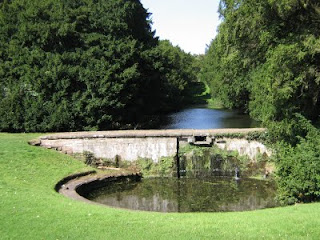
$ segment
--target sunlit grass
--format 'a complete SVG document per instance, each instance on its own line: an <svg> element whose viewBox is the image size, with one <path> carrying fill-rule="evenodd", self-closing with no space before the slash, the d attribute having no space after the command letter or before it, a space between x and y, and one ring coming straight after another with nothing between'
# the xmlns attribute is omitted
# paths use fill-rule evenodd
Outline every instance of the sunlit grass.
<svg viewBox="0 0 320 240"><path fill-rule="evenodd" d="M60 179L69 174L90 170L86 165L72 158L54 151L28 145L27 140L34 138L37 134L0 134L0 239L265 239L320 239L320 204L310 204L248 212L230 213L169 213L171 214L132 211L98 206L75 201L60 195L54 191L54 186Z"/></svg>
<svg viewBox="0 0 320 240"><path fill-rule="evenodd" d="M207 105L208 108L213 109L225 109L225 107L222 102L222 101L216 98L214 98L212 97L210 87L209 88L208 84L204 83L205 87L205 91L201 94L204 96L210 96L210 97L206 99Z"/></svg>
<svg viewBox="0 0 320 240"><path fill-rule="evenodd" d="M224 105L223 105L221 100L217 99L211 99L213 98L207 100L208 104L208 106L207 104L208 108L215 109L223 109L225 108Z"/></svg>

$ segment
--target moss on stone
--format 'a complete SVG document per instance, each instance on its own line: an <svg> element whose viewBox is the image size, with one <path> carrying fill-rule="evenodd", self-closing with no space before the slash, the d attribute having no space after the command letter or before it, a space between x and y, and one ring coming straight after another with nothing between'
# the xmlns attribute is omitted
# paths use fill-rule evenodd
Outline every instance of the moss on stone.
<svg viewBox="0 0 320 240"><path fill-rule="evenodd" d="M257 157L258 161L254 162L250 160L247 156L240 156L237 151L229 151L220 149L216 146L208 147L201 147L190 145L186 145L181 148L180 151L181 166L182 172L186 172L185 176L192 177L219 176L234 176L236 168L239 170L242 176L262 175L265 173L266 163L268 160L267 156L263 155Z"/></svg>
<svg viewBox="0 0 320 240"><path fill-rule="evenodd" d="M151 159L148 159L142 158L133 163L140 170L144 177L151 177L155 176L166 177L172 177L174 173L176 168L175 164L174 157L163 157L158 161L160 162L155 162Z"/></svg>

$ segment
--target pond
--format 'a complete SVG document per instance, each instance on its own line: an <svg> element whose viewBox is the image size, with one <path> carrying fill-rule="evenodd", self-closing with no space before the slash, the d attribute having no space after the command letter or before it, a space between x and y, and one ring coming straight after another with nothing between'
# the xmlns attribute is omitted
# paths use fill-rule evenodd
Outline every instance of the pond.
<svg viewBox="0 0 320 240"><path fill-rule="evenodd" d="M245 178L237 180L224 173L218 176L211 174L206 174L201 170L209 170L205 167L211 165L216 169L218 164L223 165L220 159L213 158L208 156L210 164L205 166L200 165L209 162L204 160L198 159L196 165L192 167L194 174L178 179L173 177L169 178L146 178L139 181L125 181L113 182L104 187L92 191L85 197L93 201L110 206L114 207L145 211L168 212L212 212L243 211L273 207L277 206L277 202L275 201L276 189L274 182ZM205 106L194 106L178 112L168 115L165 120L159 127L161 129L206 129L229 128L248 128L259 127L259 123L251 119L248 115L242 114L236 111L210 109ZM181 159L182 163L187 164L182 157ZM212 165L212 162L217 163Z"/></svg>
<svg viewBox="0 0 320 240"><path fill-rule="evenodd" d="M276 190L275 184L271 181L265 181L253 179L244 179L236 180L232 178L220 177L212 177L210 178L184 178L180 179L172 178L147 178L137 182L133 181L129 182L125 181L111 183L107 186L93 191L86 197L91 200L99 203L114 207L145 211L168 212L214 212L243 211L274 207L278 205L275 200Z"/></svg>
<svg viewBox="0 0 320 240"><path fill-rule="evenodd" d="M250 118L250 116L243 114L238 111L234 110L216 109L209 109L205 105L201 106L194 106L168 115L163 122L160 127L162 129L208 129L231 128L250 128L259 127L259 123Z"/></svg>

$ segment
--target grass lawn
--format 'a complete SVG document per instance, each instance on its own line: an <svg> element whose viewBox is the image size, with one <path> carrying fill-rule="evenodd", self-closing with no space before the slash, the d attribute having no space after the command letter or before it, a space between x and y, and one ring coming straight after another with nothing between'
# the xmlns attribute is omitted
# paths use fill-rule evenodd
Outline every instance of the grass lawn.
<svg viewBox="0 0 320 240"><path fill-rule="evenodd" d="M35 138L36 134L0 134L0 239L136 239L270 239L320 239L320 204L309 204L248 212L230 213L205 213L169 214L146 212L138 212L98 206L75 201L58 194L54 190L54 185L63 177L70 174L91 169L83 164L67 156L54 151L28 145L27 140Z"/></svg>

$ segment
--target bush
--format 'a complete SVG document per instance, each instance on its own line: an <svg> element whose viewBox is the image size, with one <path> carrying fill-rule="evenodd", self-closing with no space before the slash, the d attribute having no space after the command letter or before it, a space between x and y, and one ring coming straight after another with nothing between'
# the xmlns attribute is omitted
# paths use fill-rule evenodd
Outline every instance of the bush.
<svg viewBox="0 0 320 240"><path fill-rule="evenodd" d="M300 143L293 147L283 142L278 144L277 149L276 161L277 165L277 176L279 196L280 201L285 204L293 204L297 202L312 202L320 199L320 131L317 129L312 129L305 138L300 138Z"/></svg>
<svg viewBox="0 0 320 240"><path fill-rule="evenodd" d="M88 151L84 151L83 154L85 164L89 165L93 165L95 161L95 158L93 153Z"/></svg>

